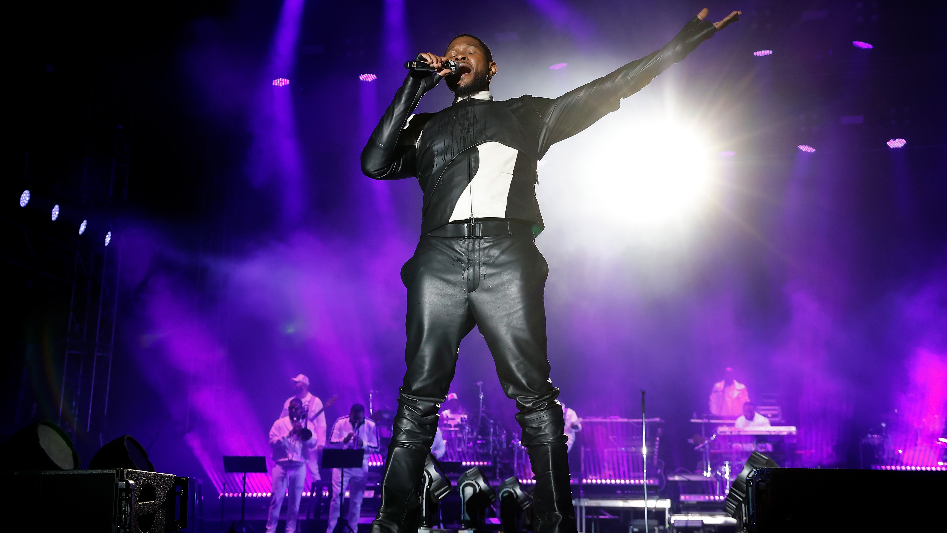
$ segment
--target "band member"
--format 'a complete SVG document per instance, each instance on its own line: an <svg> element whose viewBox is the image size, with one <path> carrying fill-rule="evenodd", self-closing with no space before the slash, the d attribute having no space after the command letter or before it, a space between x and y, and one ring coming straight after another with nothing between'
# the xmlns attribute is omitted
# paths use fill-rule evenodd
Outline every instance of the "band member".
<svg viewBox="0 0 947 533"><path fill-rule="evenodd" d="M407 291L406 366L382 488L382 503L372 527L373 533L413 531L417 525L405 523L415 499L411 495L419 481L437 426L439 404L444 401L454 375L459 344L476 324L489 345L505 395L516 401L520 426L537 482L533 502L535 532L575 531L564 421L557 390L550 381L543 294L548 267L533 240L544 227L535 192L538 162L554 143L574 136L620 106L620 100L637 92L665 69L679 61L739 15L737 11L715 25L705 21L705 9L662 49L555 99L526 96L502 102L494 101L488 86L499 71L488 46L481 39L464 33L449 43L444 57L424 52L418 57L437 71L434 75L413 68L372 134L361 155L362 172L375 180L417 177L423 191L421 237L414 255L400 272ZM437 113L412 115L420 100L444 77L455 98L452 106Z"/></svg>
<svg viewBox="0 0 947 533"><path fill-rule="evenodd" d="M438 427L436 431L434 439L431 450L432 455L437 459L441 459L446 453L446 442L444 439L442 430Z"/></svg>
<svg viewBox="0 0 947 533"><path fill-rule="evenodd" d="M301 401L297 398L292 398L288 406L288 415L277 420L273 425L269 433L269 442L272 449L272 457L275 463L272 472L272 496L266 526L266 533L274 533L278 524L280 508L288 489L289 499L286 520L286 533L294 533L296 526L300 501L305 481L306 465L317 446L316 440L305 428L305 415Z"/></svg>
<svg viewBox="0 0 947 533"><path fill-rule="evenodd" d="M309 378L301 373L292 379L294 386L294 395L285 401L282 412L281 417L288 416L288 407L294 398L300 400L306 414L307 426L311 431L316 442L317 451L310 456L307 464L307 468L313 481L321 481L319 462L321 451L326 442L326 423L323 402L317 397L309 392Z"/></svg>
<svg viewBox="0 0 947 533"><path fill-rule="evenodd" d="M366 449L362 467L358 468L334 469L332 474L333 492L329 513L327 533L333 532L339 520L341 511L341 498L347 487L350 495L347 524L351 531L356 531L366 484L366 476L368 471L369 453L378 452L379 446L375 422L366 418L364 406L354 403L348 416L339 418L334 424L330 440L330 447L346 449Z"/></svg>
<svg viewBox="0 0 947 533"><path fill-rule="evenodd" d="M739 416L742 412L743 406L746 402L750 401L746 385L739 382L734 378L734 370L728 366L725 370L725 375L724 379L714 384L709 399L709 407L712 414L723 417L732 418Z"/></svg>
<svg viewBox="0 0 947 533"><path fill-rule="evenodd" d="M734 426L737 428L746 428L767 427L771 426L769 419L755 411L755 405L751 402L745 402L742 407L743 414L738 418L736 420Z"/></svg>
<svg viewBox="0 0 947 533"><path fill-rule="evenodd" d="M449 393L441 407L440 418L440 423L445 426L453 428L458 426L466 420L467 415L456 393Z"/></svg>
<svg viewBox="0 0 947 533"><path fill-rule="evenodd" d="M560 401L562 406L564 421L564 429L567 439L567 450L570 451L574 444L576 437L576 433L582 430L582 426L581 421L574 410L566 406L565 403Z"/></svg>

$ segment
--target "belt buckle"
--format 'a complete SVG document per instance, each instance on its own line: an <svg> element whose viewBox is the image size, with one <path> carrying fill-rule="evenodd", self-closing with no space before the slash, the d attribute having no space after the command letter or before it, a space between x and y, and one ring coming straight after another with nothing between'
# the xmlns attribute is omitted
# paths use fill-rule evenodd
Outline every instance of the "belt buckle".
<svg viewBox="0 0 947 533"><path fill-rule="evenodd" d="M482 222L477 222L471 221L464 224L464 238L482 238Z"/></svg>

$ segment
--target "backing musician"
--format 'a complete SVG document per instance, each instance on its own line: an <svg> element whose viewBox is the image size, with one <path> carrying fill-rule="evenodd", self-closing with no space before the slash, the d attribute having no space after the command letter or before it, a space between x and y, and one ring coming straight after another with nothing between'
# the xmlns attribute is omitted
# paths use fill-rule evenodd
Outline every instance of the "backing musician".
<svg viewBox="0 0 947 533"><path fill-rule="evenodd" d="M364 494L369 461L369 453L378 452L379 444L375 422L366 418L364 406L360 404L353 404L347 417L341 417L334 424L330 440L330 447L345 449L365 449L365 454L362 466L357 468L333 469L332 479L333 491L329 513L327 533L333 532L340 518L342 496L347 486L350 493L349 512L346 520L351 531L357 531L362 502Z"/></svg>
<svg viewBox="0 0 947 533"><path fill-rule="evenodd" d="M291 398L287 409L288 415L280 418L273 425L269 433L269 443L272 449L272 458L275 464L272 470L272 494L266 526L266 533L274 533L278 523L280 509L288 488L289 498L286 520L286 532L291 533L295 531L301 497L305 481L306 465L317 448L317 441L310 430L305 428L305 412L301 401L297 398Z"/></svg>

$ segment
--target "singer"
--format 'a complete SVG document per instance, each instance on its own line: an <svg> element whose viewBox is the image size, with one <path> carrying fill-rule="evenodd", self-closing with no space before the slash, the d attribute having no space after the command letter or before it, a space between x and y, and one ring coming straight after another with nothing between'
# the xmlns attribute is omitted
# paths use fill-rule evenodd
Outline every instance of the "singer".
<svg viewBox="0 0 947 533"><path fill-rule="evenodd" d="M362 172L373 179L417 178L423 191L421 237L415 253L400 271L407 293L405 373L382 485L382 501L371 533L414 532L417 528L417 486L437 428L439 404L444 401L453 377L460 341L477 324L491 351L505 395L516 401L523 445L527 448L536 481L534 500L534 532L576 532L562 406L556 401L559 393L549 378L543 289L549 268L533 241L544 227L535 193L537 163L554 143L575 135L619 107L621 99L633 95L671 65L682 60L701 43L738 18L737 10L715 25L705 21L705 8L663 48L555 99L526 96L495 102L488 88L499 70L486 43L466 33L450 41L444 57L424 52L417 57L437 69L435 73L411 70L378 124L361 155ZM443 76L454 95L454 104L436 114L412 114L424 94L435 87ZM457 63L455 72L443 66L448 59Z"/></svg>

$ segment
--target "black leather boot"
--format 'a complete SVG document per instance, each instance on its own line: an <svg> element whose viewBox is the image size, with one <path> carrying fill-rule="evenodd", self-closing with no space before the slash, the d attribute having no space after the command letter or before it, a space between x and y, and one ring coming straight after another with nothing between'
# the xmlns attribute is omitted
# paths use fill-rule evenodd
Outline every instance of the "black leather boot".
<svg viewBox="0 0 947 533"><path fill-rule="evenodd" d="M575 533L577 529L571 491L567 447L563 442L553 444L535 445L527 448L536 482L536 487L533 497L534 531L538 533Z"/></svg>
<svg viewBox="0 0 947 533"><path fill-rule="evenodd" d="M389 450L381 486L381 504L377 515L371 526L371 533L416 533L418 525L418 518L421 474L428 454L427 450L401 447L392 445Z"/></svg>
<svg viewBox="0 0 947 533"><path fill-rule="evenodd" d="M562 407L555 399L559 392L556 388L549 396L536 399L528 404L521 402L527 409L520 412L516 417L523 430L523 443L527 449L536 483L533 499L533 532L538 533L575 533L577 529L571 491L570 476Z"/></svg>
<svg viewBox="0 0 947 533"><path fill-rule="evenodd" d="M420 492L419 488L426 459L429 453L437 427L439 400L435 398L423 398L402 393L399 397L399 410L394 422L394 428L381 485L381 504L377 515L371 526L371 533L416 533L418 527L420 506Z"/></svg>

